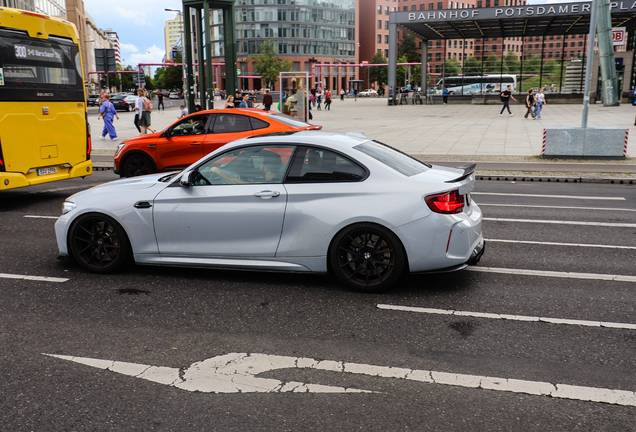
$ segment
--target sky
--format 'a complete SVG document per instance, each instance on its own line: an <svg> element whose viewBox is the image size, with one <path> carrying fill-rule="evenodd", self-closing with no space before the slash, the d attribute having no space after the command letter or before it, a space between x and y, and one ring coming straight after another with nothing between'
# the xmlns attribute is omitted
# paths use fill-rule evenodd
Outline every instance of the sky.
<svg viewBox="0 0 636 432"><path fill-rule="evenodd" d="M122 64L135 66L140 63L160 63L165 53L164 28L165 21L176 17L176 12L165 12L165 8L181 10L182 4L180 0L84 0L85 11L92 17L96 25L102 29L110 28L119 35Z"/></svg>

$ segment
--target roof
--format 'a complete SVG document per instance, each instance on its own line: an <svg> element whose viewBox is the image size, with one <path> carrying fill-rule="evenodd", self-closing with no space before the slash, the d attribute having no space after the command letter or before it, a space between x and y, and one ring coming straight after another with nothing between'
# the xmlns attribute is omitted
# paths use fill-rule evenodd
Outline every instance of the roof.
<svg viewBox="0 0 636 432"><path fill-rule="evenodd" d="M555 3L485 8L456 9L392 12L390 18L391 22L425 40L450 39L493 38L577 34L589 34L591 2L578 2L576 3ZM628 31L636 28L636 2L623 0L612 3L611 15L612 27L626 27Z"/></svg>

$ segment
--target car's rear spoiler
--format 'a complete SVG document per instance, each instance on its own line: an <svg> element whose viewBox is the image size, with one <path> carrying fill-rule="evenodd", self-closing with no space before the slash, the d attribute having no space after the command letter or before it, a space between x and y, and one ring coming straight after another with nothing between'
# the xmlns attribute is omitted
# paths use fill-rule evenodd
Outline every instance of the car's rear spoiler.
<svg viewBox="0 0 636 432"><path fill-rule="evenodd" d="M445 183L452 183L459 182L464 180L474 173L476 168L476 163L472 163L474 164L469 164L459 167L456 168L459 169L463 169L464 173L460 176L454 179L445 181Z"/></svg>

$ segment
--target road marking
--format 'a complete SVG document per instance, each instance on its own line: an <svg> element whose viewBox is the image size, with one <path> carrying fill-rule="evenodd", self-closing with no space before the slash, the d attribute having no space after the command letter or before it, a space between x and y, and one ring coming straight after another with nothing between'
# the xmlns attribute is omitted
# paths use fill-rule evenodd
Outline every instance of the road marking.
<svg viewBox="0 0 636 432"><path fill-rule="evenodd" d="M35 218L52 219L57 219L60 217L58 216L47 216L29 215L25 215L24 218Z"/></svg>
<svg viewBox="0 0 636 432"><path fill-rule="evenodd" d="M488 206L511 207L538 208L557 209L572 209L581 210L604 211L623 211L636 212L636 209L616 208L600 208L588 207L566 206L554 206L534 205L512 204L495 204L478 202L478 206Z"/></svg>
<svg viewBox="0 0 636 432"><path fill-rule="evenodd" d="M558 195L525 194L503 193L479 192L471 192L471 195L482 195L503 196L510 197L508 196L523 197L535 197L546 198L569 199L575 199L598 200L602 200L606 201L610 200L623 201L626 199L623 197L607 197L585 196Z"/></svg>
<svg viewBox="0 0 636 432"><path fill-rule="evenodd" d="M294 382L285 382L272 378L259 378L255 375L274 370L296 368L312 369L398 379L426 383L536 395L628 406L636 406L636 393L631 391L579 386L565 384L504 378L372 365L328 360L260 354L232 353L211 358L195 363L184 369L148 365L97 359L43 353L43 355L65 360L190 391L196 391L204 393L281 393L285 392L306 393L373 393L372 391Z"/></svg>
<svg viewBox="0 0 636 432"><path fill-rule="evenodd" d="M568 278L580 279L613 281L628 282L636 282L636 276L624 275L599 274L589 273L564 272L521 269L493 268L488 267L469 266L464 270L479 272L495 273L517 275L551 277Z"/></svg>
<svg viewBox="0 0 636 432"><path fill-rule="evenodd" d="M495 239L486 239L486 241L491 242L517 243L526 244L546 245L553 246L583 247L602 248L617 249L621 249L636 250L636 247L632 246L605 245L589 244L578 244L566 243L550 242L528 241L513 240Z"/></svg>
<svg viewBox="0 0 636 432"><path fill-rule="evenodd" d="M501 218L483 218L483 220L492 221L506 222L525 223L535 223L552 224L569 225L592 226L616 227L631 228L636 228L636 224L630 223L615 223L597 222L575 221L568 221L546 220L519 219Z"/></svg>
<svg viewBox="0 0 636 432"><path fill-rule="evenodd" d="M54 282L58 283L65 282L69 280L68 278L58 278L54 277L36 276L22 275L12 274L0 273L0 278L9 279L14 279L31 280L35 281Z"/></svg>
<svg viewBox="0 0 636 432"><path fill-rule="evenodd" d="M518 315L502 314L462 311L437 309L416 307L388 305L382 304L376 306L381 309L432 314L445 315L466 316L480 318L500 319L529 322L543 322L555 324L574 325L593 327L602 327L624 329L636 330L636 324L580 320L540 317Z"/></svg>

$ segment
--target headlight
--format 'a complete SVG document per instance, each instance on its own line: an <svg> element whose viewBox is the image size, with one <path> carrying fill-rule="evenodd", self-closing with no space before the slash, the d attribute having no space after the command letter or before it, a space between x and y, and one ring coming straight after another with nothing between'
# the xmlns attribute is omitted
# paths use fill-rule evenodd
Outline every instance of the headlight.
<svg viewBox="0 0 636 432"><path fill-rule="evenodd" d="M76 208L76 204L72 202L68 201L65 201L62 206L62 214L66 214Z"/></svg>
<svg viewBox="0 0 636 432"><path fill-rule="evenodd" d="M119 151L127 144L123 143L122 143L118 144L118 145L115 153L119 153Z"/></svg>

